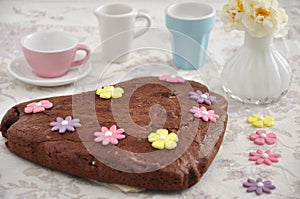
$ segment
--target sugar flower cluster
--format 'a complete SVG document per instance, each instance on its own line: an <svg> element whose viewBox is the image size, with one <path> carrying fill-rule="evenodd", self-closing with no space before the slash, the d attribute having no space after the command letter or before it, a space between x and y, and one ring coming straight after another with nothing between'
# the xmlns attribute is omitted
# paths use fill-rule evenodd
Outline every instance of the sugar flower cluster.
<svg viewBox="0 0 300 199"><path fill-rule="evenodd" d="M275 37L279 37L283 36L287 34L287 30L285 27L288 21L288 17L284 9L279 7L277 0L229 0L223 7L223 11L221 15L221 19L224 25L224 28L227 32L235 29L245 31L254 37L263 37L269 35L274 34Z"/></svg>
<svg viewBox="0 0 300 199"><path fill-rule="evenodd" d="M244 182L243 185L247 190L247 192L255 192L258 196L264 193L271 194L271 190L277 188L268 180L264 181L260 178L254 179L248 178L247 182ZM274 153L268 149L264 151L260 149L258 149L249 153L249 161L255 161L257 165L263 164L263 163L267 165L271 165L271 163L278 163L278 158L282 155ZM266 130L258 130L251 134L249 138L257 145L264 145L265 143L269 145L275 144L277 140L277 137L275 133L271 132L268 133ZM261 114L254 114L247 118L247 122L254 127L259 128L266 127L270 127L274 125L274 118L270 116L264 116Z"/></svg>

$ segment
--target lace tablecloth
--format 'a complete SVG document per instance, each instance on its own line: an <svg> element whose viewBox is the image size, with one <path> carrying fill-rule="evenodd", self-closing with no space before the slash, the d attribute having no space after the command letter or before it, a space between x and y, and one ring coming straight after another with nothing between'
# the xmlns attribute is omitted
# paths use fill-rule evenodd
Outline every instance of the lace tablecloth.
<svg viewBox="0 0 300 199"><path fill-rule="evenodd" d="M199 183L187 190L179 192L160 192L144 191L136 193L121 191L117 186L86 180L47 169L22 159L11 153L5 145L5 139L0 137L0 198L125 198L188 198L252 198L257 195L253 193L246 193L246 189L242 185L249 177L256 178L260 177L265 180L271 180L276 187L270 195L264 193L260 198L300 198L300 93L299 89L300 83L300 21L300 3L296 0L283 0L279 2L289 15L289 33L285 38L275 41L276 48L288 59L293 71L293 78L290 90L279 102L263 106L258 106L242 104L229 99L229 119L225 137L221 149L210 167ZM31 99L56 95L74 94L74 84L56 87L40 87L26 84L12 77L7 69L13 60L22 55L19 45L19 41L22 36L35 31L50 29L68 31L77 36L80 42L87 44L94 50L100 43L99 32L96 19L93 15L93 10L105 1L98 0L84 1L77 0L63 1L56 0L50 1L40 1L30 0L25 2L20 0L11 1L7 0L1 0L0 6L0 119L9 108L17 103ZM217 19L215 27L211 34L209 46L210 57L216 64L217 75L227 60L243 42L243 33L234 31L229 33L224 32L219 17L224 1L218 0L209 2L217 8ZM255 113L274 116L275 124L270 130L276 133L278 138L276 144L260 147L249 140L249 135L256 130L245 122L247 117ZM150 1L126 0L137 9L147 12L153 17L153 27L164 28L164 8L173 1ZM250 151L254 151L259 148L264 149L270 148L272 152L282 154L278 162L271 165L257 165L253 162L248 160ZM124 72L129 71L142 62L150 62L169 61L170 56L150 55L140 50L131 61L120 67ZM93 71L81 81L92 77Z"/></svg>

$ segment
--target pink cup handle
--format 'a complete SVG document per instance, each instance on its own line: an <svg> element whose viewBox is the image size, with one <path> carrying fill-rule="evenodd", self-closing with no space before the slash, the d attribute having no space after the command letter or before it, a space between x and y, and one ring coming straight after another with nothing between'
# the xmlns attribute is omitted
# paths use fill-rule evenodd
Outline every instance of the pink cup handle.
<svg viewBox="0 0 300 199"><path fill-rule="evenodd" d="M86 62L90 55L90 48L87 46L82 44L78 44L77 46L77 50L76 51L82 50L86 52L86 54L84 58L77 60L73 61L71 65L72 66L78 66L84 64Z"/></svg>

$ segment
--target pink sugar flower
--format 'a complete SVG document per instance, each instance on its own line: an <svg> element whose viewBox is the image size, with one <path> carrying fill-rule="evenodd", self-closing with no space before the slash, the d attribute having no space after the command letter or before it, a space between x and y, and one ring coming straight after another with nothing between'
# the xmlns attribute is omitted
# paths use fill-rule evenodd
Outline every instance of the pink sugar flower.
<svg viewBox="0 0 300 199"><path fill-rule="evenodd" d="M216 122L216 121L219 117L219 115L215 114L214 110L208 110L204 107L203 106L199 108L199 107L192 106L194 107L191 109L190 110L191 113L194 113L194 117L199 118L200 118L205 121L207 122L208 121Z"/></svg>
<svg viewBox="0 0 300 199"><path fill-rule="evenodd" d="M272 132L268 133L267 134L266 130L257 130L256 132L251 134L250 136L250 140L254 141L254 143L260 145L264 145L265 143L271 145L276 143L277 139L277 138L276 134Z"/></svg>
<svg viewBox="0 0 300 199"><path fill-rule="evenodd" d="M117 129L116 125L114 125L110 127L110 129L104 126L101 128L101 132L95 132L94 135L96 136L95 141L96 142L102 142L103 145L108 145L110 143L115 145L118 144L118 140L120 139L124 139L125 137L126 136L122 134L124 131L124 129L120 128L121 129Z"/></svg>
<svg viewBox="0 0 300 199"><path fill-rule="evenodd" d="M179 76L175 75L163 75L159 77L159 80L168 82L173 83L184 83L185 81L185 79Z"/></svg>
<svg viewBox="0 0 300 199"><path fill-rule="evenodd" d="M269 150L267 150L264 152L260 149L255 152L251 152L249 153L250 157L249 160L252 161L256 161L256 164L260 164L265 163L267 165L271 165L272 162L278 162L278 158L280 157L280 154L274 154Z"/></svg>
<svg viewBox="0 0 300 199"><path fill-rule="evenodd" d="M53 105L50 101L46 100L42 100L38 102L33 102L28 104L24 109L24 112L27 113L36 113L45 111L45 109L49 109L53 107Z"/></svg>

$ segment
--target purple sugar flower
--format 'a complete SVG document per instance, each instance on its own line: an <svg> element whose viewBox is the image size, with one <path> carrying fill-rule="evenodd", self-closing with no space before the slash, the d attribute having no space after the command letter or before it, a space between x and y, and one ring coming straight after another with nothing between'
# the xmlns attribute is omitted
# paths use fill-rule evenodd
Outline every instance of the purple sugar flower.
<svg viewBox="0 0 300 199"><path fill-rule="evenodd" d="M59 131L59 133L65 133L66 131L67 130L72 132L75 131L75 128L81 127L80 120L78 119L72 119L72 117L70 116L68 116L64 119L60 117L57 117L56 122L51 122L50 124L51 128L52 126L51 131Z"/></svg>
<svg viewBox="0 0 300 199"><path fill-rule="evenodd" d="M202 93L201 91L197 90L194 92L190 92L189 95L190 93L190 98L195 100L199 103L204 103L208 105L212 105L212 104L216 103L216 97L214 96L209 95L209 93Z"/></svg>
<svg viewBox="0 0 300 199"><path fill-rule="evenodd" d="M260 194L265 193L270 194L272 190L276 188L274 185L272 185L271 181L265 181L263 182L261 178L259 178L255 181L254 179L248 178L247 182L243 183L243 186L247 188L247 192L253 192L255 191L257 195L262 195Z"/></svg>

